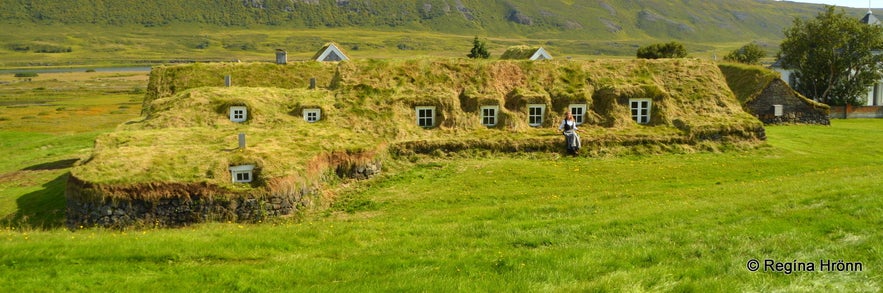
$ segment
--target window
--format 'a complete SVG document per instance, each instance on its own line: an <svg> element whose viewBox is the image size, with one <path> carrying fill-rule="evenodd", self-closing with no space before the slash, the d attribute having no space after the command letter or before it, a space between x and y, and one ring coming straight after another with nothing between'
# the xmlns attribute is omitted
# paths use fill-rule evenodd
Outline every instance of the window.
<svg viewBox="0 0 883 293"><path fill-rule="evenodd" d="M230 107L230 120L233 122L243 122L247 120L247 108L243 106L234 106Z"/></svg>
<svg viewBox="0 0 883 293"><path fill-rule="evenodd" d="M544 115L545 105L539 104L528 104L528 124L535 127L542 125Z"/></svg>
<svg viewBox="0 0 883 293"><path fill-rule="evenodd" d="M302 113L303 115L303 119L307 122L311 122L309 123L315 122L321 119L321 109L304 109Z"/></svg>
<svg viewBox="0 0 883 293"><path fill-rule="evenodd" d="M415 107L417 120L417 125L423 127L427 128L435 126L434 125L435 111L435 107L431 106L423 106L419 107Z"/></svg>
<svg viewBox="0 0 883 293"><path fill-rule="evenodd" d="M585 105L587 104L572 104L569 106L570 112L574 118L574 122L578 125L579 125L583 124L587 106Z"/></svg>
<svg viewBox="0 0 883 293"><path fill-rule="evenodd" d="M252 182L253 178L253 173L254 165L241 165L237 166L232 166L228 168L231 172L232 182L237 183L245 183Z"/></svg>
<svg viewBox="0 0 883 293"><path fill-rule="evenodd" d="M773 107L774 116L777 117L783 116L783 105L777 104L775 104L771 107Z"/></svg>
<svg viewBox="0 0 883 293"><path fill-rule="evenodd" d="M489 127L496 126L498 118L499 106L483 106L480 108L481 114L482 124Z"/></svg>
<svg viewBox="0 0 883 293"><path fill-rule="evenodd" d="M651 99L629 99L630 106L632 119L640 124L646 124L650 122Z"/></svg>

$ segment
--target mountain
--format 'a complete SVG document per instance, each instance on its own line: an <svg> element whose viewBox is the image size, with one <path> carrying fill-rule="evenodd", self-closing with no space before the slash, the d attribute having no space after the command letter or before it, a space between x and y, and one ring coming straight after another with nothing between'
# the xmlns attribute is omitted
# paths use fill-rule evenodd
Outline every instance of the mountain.
<svg viewBox="0 0 883 293"><path fill-rule="evenodd" d="M183 27L198 27L206 35L221 31L237 31L258 29L299 31L310 30L408 32L464 36L478 35L491 38L537 40L554 47L558 41L566 45L566 53L581 55L632 55L636 46L652 42L675 40L691 44L693 51L711 50L718 46L732 47L756 40L774 52L784 30L795 17L811 17L823 9L822 5L766 0L560 0L545 1L525 0L297 0L159 0L146 1L82 0L51 1L31 0L0 0L0 24L5 32L0 32L0 40L9 51L26 51L39 45L21 36L34 35L14 29L21 26L33 29L53 30L60 27L94 27L110 30L118 28L158 28L151 34L167 34ZM414 45L401 42L378 46L406 51L422 49L418 40ZM47 37L50 52L76 50ZM258 41L251 45L229 46L242 51L265 50ZM191 45L195 50L223 40L208 38ZM351 42L350 48L377 48L378 44ZM866 12L858 9L847 9L847 13L860 17ZM424 50L447 50L442 46L425 45ZM66 29L59 29L59 39ZM274 45L288 46L277 41Z"/></svg>

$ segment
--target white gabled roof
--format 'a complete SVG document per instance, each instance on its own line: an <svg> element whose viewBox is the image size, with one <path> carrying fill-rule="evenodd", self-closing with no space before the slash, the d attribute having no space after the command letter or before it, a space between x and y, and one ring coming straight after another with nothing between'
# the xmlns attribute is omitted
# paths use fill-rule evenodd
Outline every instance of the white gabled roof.
<svg viewBox="0 0 883 293"><path fill-rule="evenodd" d="M550 60L553 58L552 57L545 49L541 47L528 59L531 60Z"/></svg>
<svg viewBox="0 0 883 293"><path fill-rule="evenodd" d="M348 61L349 59L334 43L330 43L316 56L315 61Z"/></svg>

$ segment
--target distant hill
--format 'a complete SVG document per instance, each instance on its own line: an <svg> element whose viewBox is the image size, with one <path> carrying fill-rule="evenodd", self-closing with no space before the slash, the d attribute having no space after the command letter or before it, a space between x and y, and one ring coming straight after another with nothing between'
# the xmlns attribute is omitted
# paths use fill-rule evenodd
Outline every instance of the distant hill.
<svg viewBox="0 0 883 293"><path fill-rule="evenodd" d="M637 45L652 42L674 40L713 47L723 43L727 48L758 40L771 51L775 51L784 28L790 25L794 17L812 17L822 9L822 5L766 0L622 0L563 0L553 1L505 0L486 1L470 0L164 0L138 1L78 0L54 1L20 0L0 0L0 25L6 33L0 31L0 42L5 42L4 50L61 53L77 50L76 46L65 45L57 38L66 38L64 30L57 30L62 36L40 38L43 43L28 43L15 37L35 35L28 32L17 32L12 29L22 26L39 29L41 34L48 34L60 26L89 25L111 30L127 27L161 28L153 33L169 34L176 31L166 27L197 26L204 35L222 31L238 31L256 28L296 30L320 29L372 31L400 31L500 38L520 38L533 40L559 40L585 42L567 44L568 54L605 55L631 55ZM259 43L224 46L240 50L266 50ZM215 40L187 40L192 48L203 49ZM420 45L394 44L390 46L398 50L421 49ZM357 42L349 45L356 49L385 47L391 44L360 46ZM865 11L861 9L847 9L848 13L861 17ZM443 46L424 46L426 50L448 50ZM619 43L614 44L594 45L601 40ZM548 45L555 46L555 41L548 41ZM279 42L272 45L291 45ZM116 47L102 50L121 50Z"/></svg>
<svg viewBox="0 0 883 293"><path fill-rule="evenodd" d="M302 28L331 27L349 27L406 28L455 33L473 30L503 35L522 34L556 34L560 36L591 37L610 39L647 36L657 38L733 41L754 38L776 38L795 16L801 17L813 15L821 6L815 5L763 0L729 0L725 1L671 0L615 1L610 0L542 1L514 0L481 1L473 0L383 0L190 0L114 1L92 0L43 1L1 0L0 21L9 24L28 22L38 24L90 24L113 25L136 24L148 26L160 26L172 23L196 23L223 26L246 26L258 24Z"/></svg>

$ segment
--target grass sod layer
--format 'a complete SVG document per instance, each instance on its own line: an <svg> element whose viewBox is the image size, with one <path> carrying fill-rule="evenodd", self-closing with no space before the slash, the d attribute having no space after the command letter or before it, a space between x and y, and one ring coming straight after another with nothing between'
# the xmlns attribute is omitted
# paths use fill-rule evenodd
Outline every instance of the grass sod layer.
<svg viewBox="0 0 883 293"><path fill-rule="evenodd" d="M584 158L559 158L555 155L529 154L509 157L424 161L363 183L340 196L333 210L303 215L301 219L255 224L202 224L180 229L113 231L93 228L76 232L0 229L0 291L120 290L201 291L360 291L369 290L444 291L825 291L873 292L880 288L883 276L877 268L881 262L881 232L883 151L873 148L883 137L883 120L834 120L831 127L805 126L768 126L769 147L742 152L677 154L632 157ZM749 272L745 264L752 259L790 262L815 262L815 272ZM818 272L821 259L863 263L862 272Z"/></svg>
<svg viewBox="0 0 883 293"><path fill-rule="evenodd" d="M143 106L145 118L119 127L118 131L99 137L91 157L73 168L72 175L95 186L93 195L124 199L136 196L145 199L168 198L180 195L152 184L170 183L205 184L256 195L277 192L273 185L292 186L311 184L326 171L321 166L334 164L322 158L328 153L345 151L350 154L384 153L383 147L389 145L395 155L406 156L421 152L481 148L493 151L549 150L560 146L560 136L554 128L570 104L588 105L583 137L598 148L587 147L587 152L624 145L648 145L659 148L675 145L686 150L718 147L718 142L749 145L757 144L763 129L761 123L742 110L728 89L719 69L711 62L695 59L673 60L613 60L533 62L415 59L411 60L366 60L336 64L301 62L285 65L250 63L197 64L154 68ZM231 183L228 166L255 163L261 181L249 187ZM628 105L630 97L654 101L648 125L633 123ZM424 129L415 124L415 106L434 106L436 128ZM480 124L479 106L496 105L500 110L500 122L490 129ZM541 128L527 126L528 104L545 106ZM229 106L247 106L250 120L239 124L228 121ZM302 109L322 108L324 120L306 124L300 116ZM234 151L237 133L247 133L248 148ZM306 90L310 77L316 77L318 89ZM234 87L223 87L224 75L231 75ZM205 196L225 196L223 191L211 192ZM341 155L342 160L360 159Z"/></svg>

